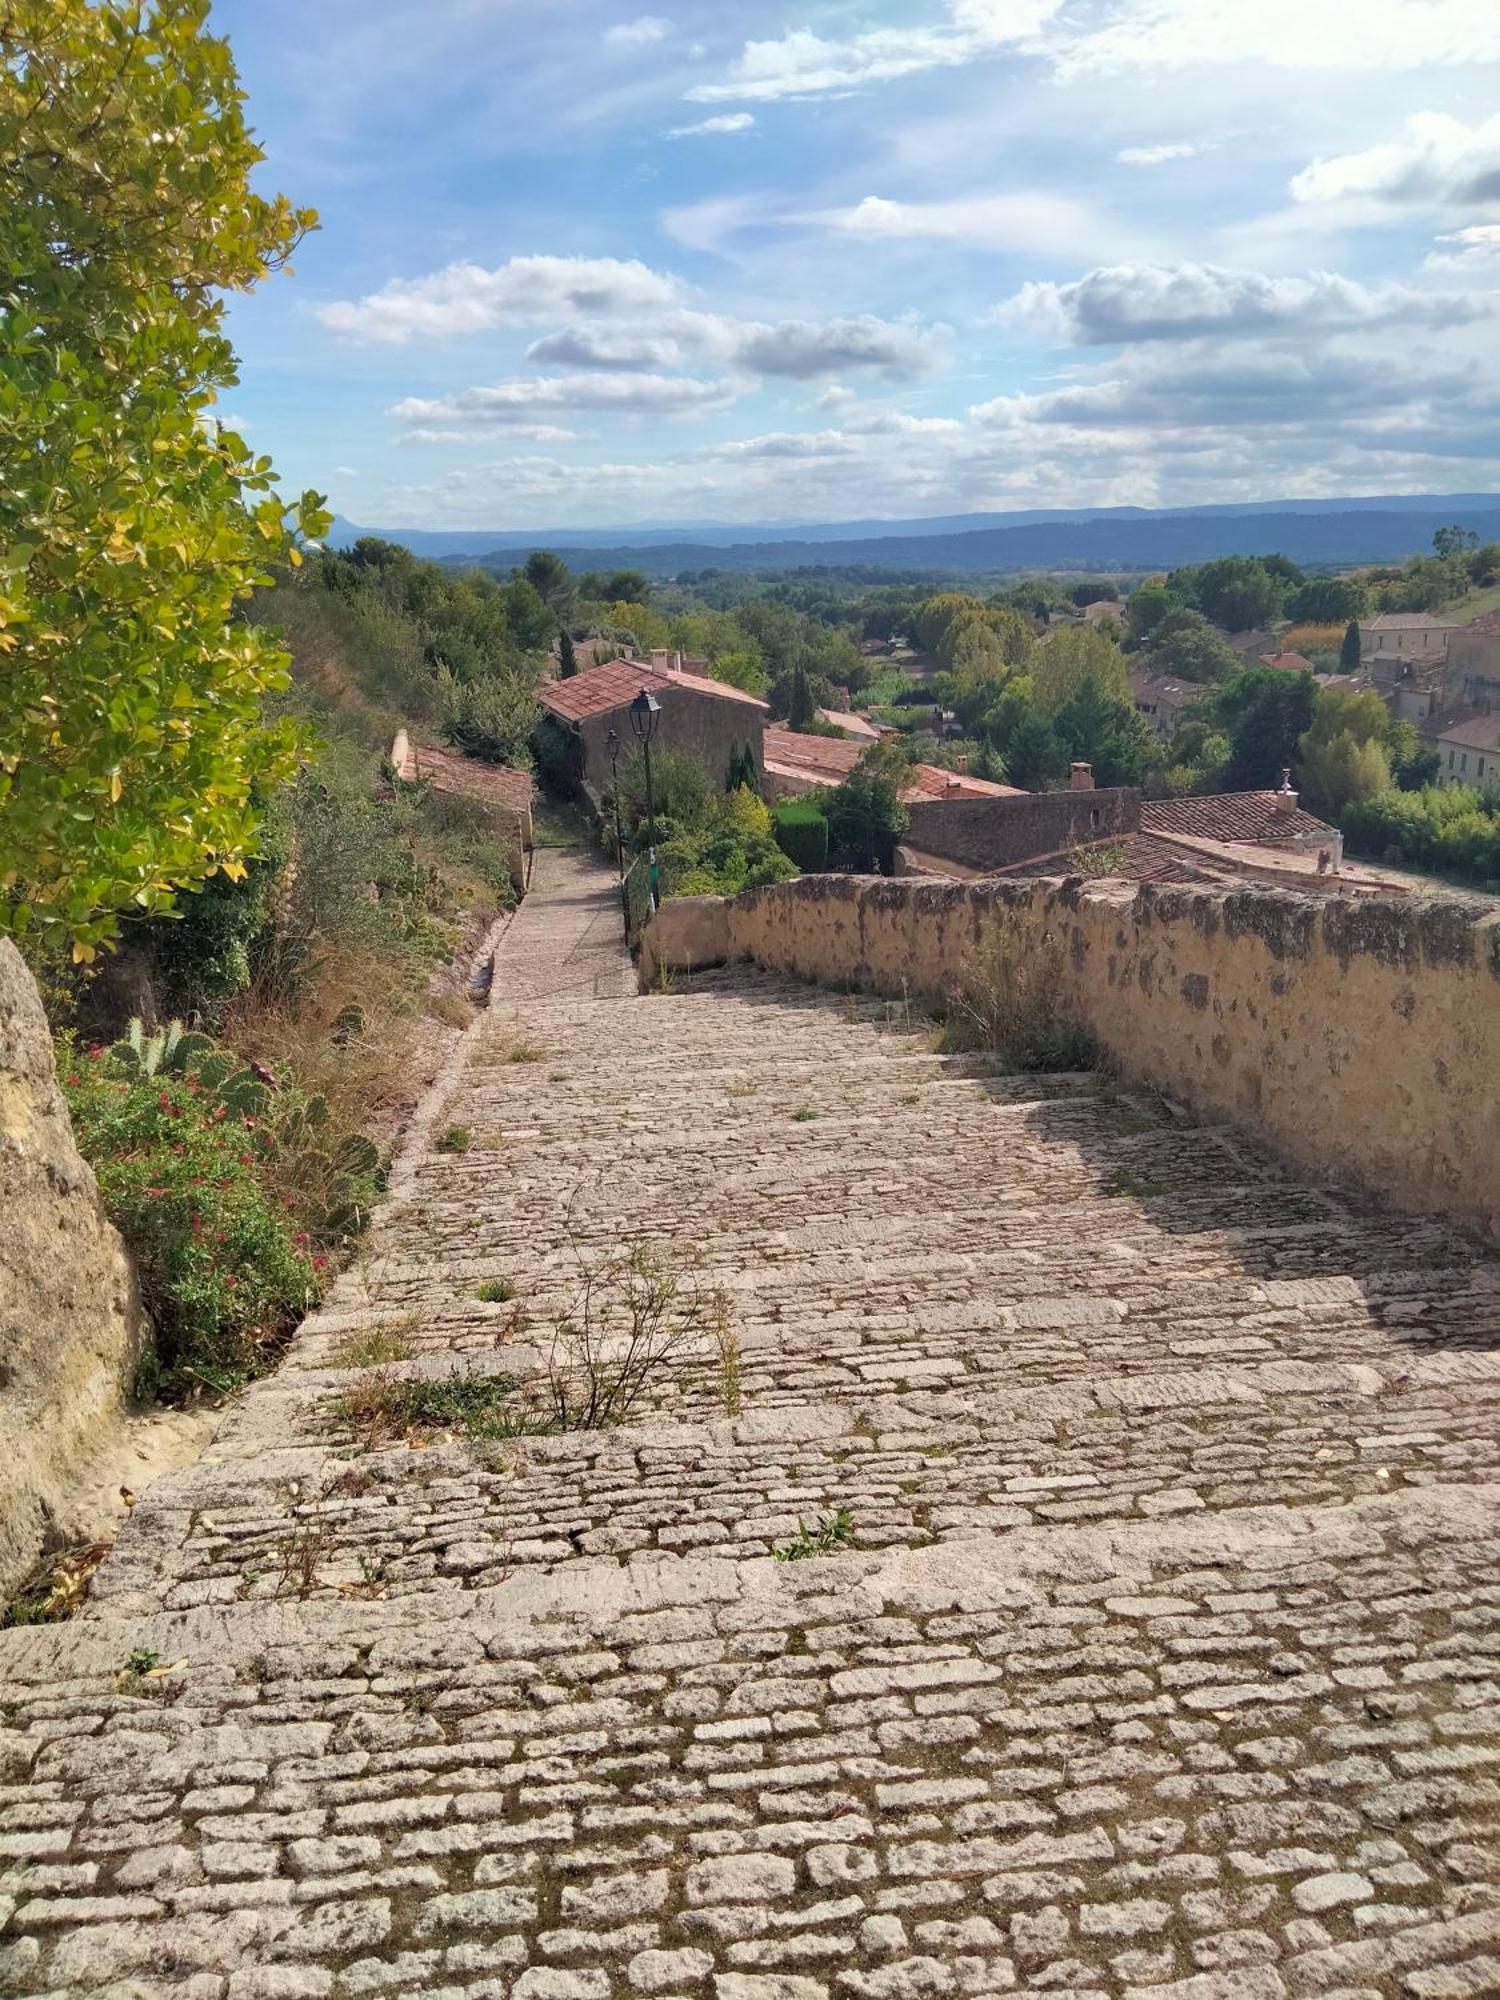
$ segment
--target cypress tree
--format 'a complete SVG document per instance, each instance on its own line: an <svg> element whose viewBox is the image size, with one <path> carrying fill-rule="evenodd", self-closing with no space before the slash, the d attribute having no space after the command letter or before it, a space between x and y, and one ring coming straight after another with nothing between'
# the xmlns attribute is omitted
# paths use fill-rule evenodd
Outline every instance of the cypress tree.
<svg viewBox="0 0 1500 2000"><path fill-rule="evenodd" d="M566 628L561 628L559 639L559 678L570 678L578 673L578 665L573 640Z"/></svg>
<svg viewBox="0 0 1500 2000"><path fill-rule="evenodd" d="M1348 622L1341 646L1340 655L1340 667L1342 672L1353 673L1359 670L1361 659L1361 645L1359 625L1357 619L1352 619Z"/></svg>

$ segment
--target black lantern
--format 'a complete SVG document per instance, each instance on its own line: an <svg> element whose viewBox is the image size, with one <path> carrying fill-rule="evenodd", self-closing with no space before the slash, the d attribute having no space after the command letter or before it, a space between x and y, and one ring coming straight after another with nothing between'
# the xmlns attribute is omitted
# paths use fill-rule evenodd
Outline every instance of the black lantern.
<svg viewBox="0 0 1500 2000"><path fill-rule="evenodd" d="M632 728L643 750L648 826L648 893L650 909L654 912L658 906L658 875L651 754L651 743L659 723L661 708L649 689L643 686L630 704Z"/></svg>

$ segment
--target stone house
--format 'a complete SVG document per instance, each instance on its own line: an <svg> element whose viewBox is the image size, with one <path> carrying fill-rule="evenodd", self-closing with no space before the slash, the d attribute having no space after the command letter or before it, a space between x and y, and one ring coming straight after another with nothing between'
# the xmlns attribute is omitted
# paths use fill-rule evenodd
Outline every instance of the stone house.
<svg viewBox="0 0 1500 2000"><path fill-rule="evenodd" d="M574 676L545 684L537 695L546 713L576 740L582 784L596 805L609 789L612 732L622 756L632 754L636 742L629 713L630 705L644 688L658 701L661 711L652 747L691 754L723 785L734 761L748 748L760 773L768 704L725 683L667 665L617 658Z"/></svg>
<svg viewBox="0 0 1500 2000"><path fill-rule="evenodd" d="M1433 717L1421 731L1424 740L1436 747L1441 762L1437 782L1446 787L1500 785L1500 705L1489 710L1471 708Z"/></svg>
<svg viewBox="0 0 1500 2000"><path fill-rule="evenodd" d="M1445 682L1446 707L1500 708L1500 611L1492 611L1452 630L1448 640Z"/></svg>
<svg viewBox="0 0 1500 2000"><path fill-rule="evenodd" d="M1184 715L1205 698L1209 690L1205 685L1165 675L1150 675L1134 668L1127 675L1135 708L1147 721L1156 735L1163 740L1171 739Z"/></svg>

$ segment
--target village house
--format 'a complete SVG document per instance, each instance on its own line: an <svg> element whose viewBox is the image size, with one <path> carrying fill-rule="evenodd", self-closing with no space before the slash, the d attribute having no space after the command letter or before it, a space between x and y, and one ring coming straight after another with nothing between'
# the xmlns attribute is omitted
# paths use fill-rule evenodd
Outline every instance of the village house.
<svg viewBox="0 0 1500 2000"><path fill-rule="evenodd" d="M1258 662L1260 667L1282 672L1311 674L1315 671L1313 662L1301 653L1294 651L1273 651L1260 656Z"/></svg>
<svg viewBox="0 0 1500 2000"><path fill-rule="evenodd" d="M575 740L579 778L596 805L609 789L612 755L633 753L636 744L628 709L639 693L649 691L661 708L653 745L693 756L723 785L733 765L748 749L759 773L768 704L728 684L654 660L650 662L617 658L569 678L544 684L537 696L548 715Z"/></svg>
<svg viewBox="0 0 1500 2000"><path fill-rule="evenodd" d="M1445 707L1452 709L1500 707L1500 610L1489 612L1451 631L1448 642L1445 681Z"/></svg>
<svg viewBox="0 0 1500 2000"><path fill-rule="evenodd" d="M1148 674L1133 668L1127 675L1135 708L1148 722L1156 735L1163 740L1170 740L1184 715L1203 700L1209 690L1205 685L1169 676Z"/></svg>
<svg viewBox="0 0 1500 2000"><path fill-rule="evenodd" d="M393 776L400 782L426 785L435 791L468 799L482 809L491 827L506 841L511 881L518 894L525 891L534 844L533 815L533 780L529 772L469 757L453 750L413 744L406 729L401 729L392 743L389 760Z"/></svg>
<svg viewBox="0 0 1500 2000"><path fill-rule="evenodd" d="M1438 782L1445 787L1500 785L1500 705L1489 709L1468 708L1433 717L1421 730L1422 737L1437 749L1440 760Z"/></svg>
<svg viewBox="0 0 1500 2000"><path fill-rule="evenodd" d="M1446 654L1449 637L1454 628L1451 622L1427 612L1389 612L1360 622L1361 660L1366 666L1376 655L1415 659L1437 653Z"/></svg>

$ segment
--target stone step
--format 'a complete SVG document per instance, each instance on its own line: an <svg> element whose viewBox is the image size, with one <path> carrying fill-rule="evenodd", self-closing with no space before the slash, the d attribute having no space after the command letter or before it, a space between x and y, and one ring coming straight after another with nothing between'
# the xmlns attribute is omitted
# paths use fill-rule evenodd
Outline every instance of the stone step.
<svg viewBox="0 0 1500 2000"><path fill-rule="evenodd" d="M697 1560L509 1579L495 1590L386 1603L255 1605L0 1635L1 1892L15 1907L0 1958L12 1994L207 1992L305 1994L681 1993L693 2000L830 2000L846 1994L1065 1992L1179 1999L1482 1990L1500 1931L1489 1881L1496 1827L1493 1540L1500 1495L1492 1488L1436 1488L1342 1507L1023 1533L958 1545L786 1563Z"/></svg>
<svg viewBox="0 0 1500 2000"><path fill-rule="evenodd" d="M1151 1377L1100 1378L1033 1393L921 1394L762 1412L705 1424L661 1423L468 1447L461 1442L362 1449L359 1432L326 1413L308 1443L284 1416L246 1458L228 1438L208 1462L153 1488L142 1503L130 1540L97 1580L89 1612L340 1595L381 1597L493 1585L519 1566L634 1562L653 1555L761 1558L846 1509L849 1547L919 1546L1077 1521L1152 1520L1200 1510L1319 1506L1431 1484L1500 1478L1500 1354L1424 1358L1382 1370L1345 1364L1275 1364Z"/></svg>

